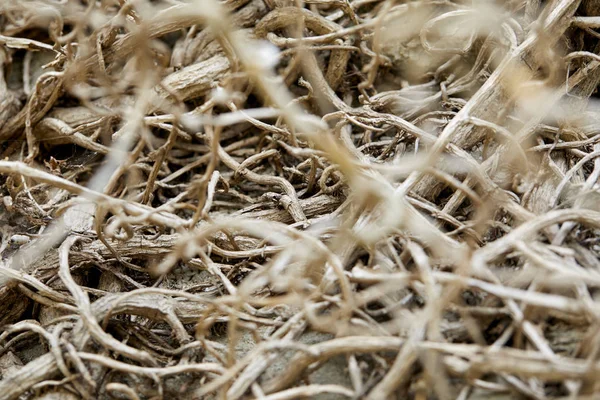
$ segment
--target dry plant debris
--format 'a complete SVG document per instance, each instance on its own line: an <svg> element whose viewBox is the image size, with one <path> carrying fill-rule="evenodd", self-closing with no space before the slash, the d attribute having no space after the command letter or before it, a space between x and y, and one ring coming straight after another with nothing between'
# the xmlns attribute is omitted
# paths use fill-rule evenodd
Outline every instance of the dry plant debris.
<svg viewBox="0 0 600 400"><path fill-rule="evenodd" d="M0 1L0 256L0 399L369 399L590 399L600 397L600 292L600 120L596 90L600 82L600 3L574 0L465 1L461 0L5 0Z"/></svg>

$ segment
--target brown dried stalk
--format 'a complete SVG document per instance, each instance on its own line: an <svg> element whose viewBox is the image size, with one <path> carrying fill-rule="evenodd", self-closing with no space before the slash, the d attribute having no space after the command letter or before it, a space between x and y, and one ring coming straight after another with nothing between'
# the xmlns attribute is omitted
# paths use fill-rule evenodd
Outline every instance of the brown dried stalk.
<svg viewBox="0 0 600 400"><path fill-rule="evenodd" d="M0 5L0 249L0 400L27 398L169 398L286 399L327 396L375 399L492 397L501 391L513 397L552 399L597 397L598 318L596 292L600 286L599 139L594 95L600 81L597 37L599 8L592 3L567 0L482 3L450 1L314 0L71 1L65 2L5 2Z"/></svg>

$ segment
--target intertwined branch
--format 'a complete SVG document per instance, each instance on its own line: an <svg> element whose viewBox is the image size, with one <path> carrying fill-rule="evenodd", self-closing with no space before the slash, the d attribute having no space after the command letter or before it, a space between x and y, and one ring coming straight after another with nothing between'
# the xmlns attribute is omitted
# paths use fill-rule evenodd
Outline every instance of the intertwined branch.
<svg viewBox="0 0 600 400"><path fill-rule="evenodd" d="M474 399L505 395L539 399L594 398L598 395L598 288L600 284L599 135L595 95L600 79L599 6L573 0L496 2L360 0L107 0L0 1L0 231L0 400L76 398L183 399L405 398Z"/></svg>

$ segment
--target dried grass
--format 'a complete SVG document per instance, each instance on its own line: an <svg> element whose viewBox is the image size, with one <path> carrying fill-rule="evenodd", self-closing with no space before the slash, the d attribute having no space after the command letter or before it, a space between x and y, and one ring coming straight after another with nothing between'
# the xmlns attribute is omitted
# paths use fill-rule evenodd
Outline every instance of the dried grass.
<svg viewBox="0 0 600 400"><path fill-rule="evenodd" d="M600 9L594 2L521 0L501 2L358 0L29 0L0 2L0 190L4 201L0 209L0 399L199 399L394 398L437 399L512 398L557 399L596 398L600 393L598 288L600 284L600 140L595 92L600 82Z"/></svg>

